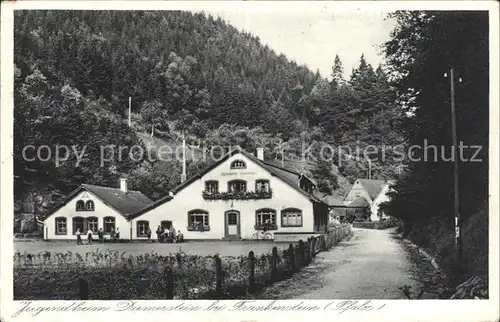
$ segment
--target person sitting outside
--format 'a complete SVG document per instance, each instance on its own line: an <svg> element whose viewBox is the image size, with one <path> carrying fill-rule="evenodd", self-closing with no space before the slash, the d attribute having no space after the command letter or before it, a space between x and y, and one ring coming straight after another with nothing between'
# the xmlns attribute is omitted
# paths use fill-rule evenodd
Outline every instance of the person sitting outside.
<svg viewBox="0 0 500 322"><path fill-rule="evenodd" d="M159 224L156 231L157 241L159 244L161 241L161 234L162 234L160 225Z"/></svg>
<svg viewBox="0 0 500 322"><path fill-rule="evenodd" d="M146 233L148 242L149 240L150 242L152 232L151 231L151 230L148 226Z"/></svg>
<svg viewBox="0 0 500 322"><path fill-rule="evenodd" d="M92 239L93 231L89 228L87 232L88 242L89 245L93 244L92 243Z"/></svg>
<svg viewBox="0 0 500 322"><path fill-rule="evenodd" d="M271 223L270 219L266 219L264 222L263 229L264 234L266 231L270 230Z"/></svg>
<svg viewBox="0 0 500 322"><path fill-rule="evenodd" d="M169 230L166 228L164 228L162 236L163 238L163 243L167 243L168 242L169 234Z"/></svg>
<svg viewBox="0 0 500 322"><path fill-rule="evenodd" d="M120 233L119 228L116 228L115 239L118 243L120 239Z"/></svg>
<svg viewBox="0 0 500 322"><path fill-rule="evenodd" d="M178 243L182 243L184 240L183 234L182 234L180 230L178 230L176 238L176 242Z"/></svg>

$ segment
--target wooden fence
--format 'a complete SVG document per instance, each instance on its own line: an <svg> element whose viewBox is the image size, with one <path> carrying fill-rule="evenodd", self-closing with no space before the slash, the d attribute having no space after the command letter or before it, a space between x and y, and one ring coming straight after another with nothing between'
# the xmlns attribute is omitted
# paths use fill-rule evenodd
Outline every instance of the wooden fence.
<svg viewBox="0 0 500 322"><path fill-rule="evenodd" d="M314 257L319 253L327 250L336 245L343 239L351 234L351 230L349 225L342 225L344 226L329 227L327 233L317 236L311 236L306 241L300 240L297 245L290 244L288 248L284 251L282 257L279 256L277 247L272 248L272 255L270 263L269 271L260 276L256 276L256 257L253 251L250 251L247 258L249 270L247 283L244 285L237 285L236 287L245 290L241 294L250 293L254 293L263 287L284 279L292 275L304 267L310 264ZM224 282L225 272L219 255L214 255L215 275L215 286L213 291L207 292L205 298L213 298L215 299L232 298L225 293L226 289ZM171 267L166 267L163 273L166 286L164 296L167 299L173 299L175 292L175 283L174 274ZM79 299L84 300L89 300L89 282L82 278L79 281ZM235 285L231 285L234 289Z"/></svg>

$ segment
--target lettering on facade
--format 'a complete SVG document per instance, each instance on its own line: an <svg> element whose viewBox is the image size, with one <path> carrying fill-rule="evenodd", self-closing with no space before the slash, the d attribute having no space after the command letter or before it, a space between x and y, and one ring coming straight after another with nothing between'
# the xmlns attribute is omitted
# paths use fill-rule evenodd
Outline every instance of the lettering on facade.
<svg viewBox="0 0 500 322"><path fill-rule="evenodd" d="M254 175L257 173L255 172L244 171L240 172L232 171L230 172L223 172L222 171L221 176L227 176L244 175Z"/></svg>

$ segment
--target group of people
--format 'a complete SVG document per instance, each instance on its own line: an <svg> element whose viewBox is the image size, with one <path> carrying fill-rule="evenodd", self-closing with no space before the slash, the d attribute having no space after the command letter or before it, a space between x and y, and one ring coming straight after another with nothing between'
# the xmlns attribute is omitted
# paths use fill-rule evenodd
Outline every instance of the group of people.
<svg viewBox="0 0 500 322"><path fill-rule="evenodd" d="M110 235L111 241L115 242L119 240L120 236L120 233L119 228L116 228L116 232L114 229L111 229ZM77 245L83 245L82 236L82 232L81 234L79 227L75 233L77 237ZM88 229L86 234L87 236L88 244L92 244L94 232L90 229ZM100 228L97 233L99 243L104 243L104 232L102 228Z"/></svg>
<svg viewBox="0 0 500 322"><path fill-rule="evenodd" d="M180 243L184 241L184 237L180 230L176 232L172 225L170 229L166 228L163 228L159 225L156 231L157 239L158 243ZM111 241L115 242L119 240L120 236L120 232L118 228L116 228L116 232L113 228L110 233ZM77 241L77 245L83 245L82 237L82 233L78 227L76 233ZM92 244L94 232L89 228L86 234L89 245ZM100 228L97 233L99 243L104 243L104 232L102 228ZM150 228L147 228L146 234L148 238L148 242L151 238L151 232Z"/></svg>
<svg viewBox="0 0 500 322"><path fill-rule="evenodd" d="M180 243L184 241L184 237L180 230L178 230L176 234L176 232L172 225L169 230L167 227L163 228L159 225L156 231L157 239L158 243Z"/></svg>

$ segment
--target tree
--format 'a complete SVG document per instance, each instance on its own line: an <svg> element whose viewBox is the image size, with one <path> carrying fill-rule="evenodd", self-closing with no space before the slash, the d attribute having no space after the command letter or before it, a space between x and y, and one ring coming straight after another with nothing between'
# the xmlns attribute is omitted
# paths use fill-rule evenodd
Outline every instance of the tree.
<svg viewBox="0 0 500 322"><path fill-rule="evenodd" d="M453 66L464 82L457 84L456 102L458 139L464 143L483 146L478 157L482 162L459 162L460 202L460 211L463 227L467 227L469 219L475 222L484 214L480 209L487 209L488 192L488 114L489 110L488 91L489 78L488 29L488 13L467 12L399 11L390 16L398 22L391 38L385 45L385 52L392 74L397 76L395 84L400 100L411 115L411 122L404 133L408 144L422 146L423 142L443 148L449 157L451 144L450 89L449 80L442 77ZM453 176L453 163L439 158L425 161L409 162L409 172L395 184L391 202L386 206L389 213L404 220L407 233L424 246L438 248L443 261L451 267L453 250L450 242L454 235ZM478 244L466 245L464 260L472 269L478 266L474 263L487 261L487 252L467 251L468 246L487 250L487 237L476 238L470 241ZM486 218L481 227L473 227L477 230L487 230ZM424 157L423 151L414 154L414 158Z"/></svg>
<svg viewBox="0 0 500 322"><path fill-rule="evenodd" d="M153 101L146 101L142 104L140 113L143 119L151 128L151 137L153 137L155 129L158 129L163 131L168 130L168 115L162 104L157 100Z"/></svg>
<svg viewBox="0 0 500 322"><path fill-rule="evenodd" d="M332 68L332 75L331 73L332 81L332 85L334 88L338 88L338 86L342 85L344 81L343 74L344 70L343 67L342 62L337 54L334 61L334 65Z"/></svg>

